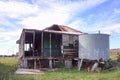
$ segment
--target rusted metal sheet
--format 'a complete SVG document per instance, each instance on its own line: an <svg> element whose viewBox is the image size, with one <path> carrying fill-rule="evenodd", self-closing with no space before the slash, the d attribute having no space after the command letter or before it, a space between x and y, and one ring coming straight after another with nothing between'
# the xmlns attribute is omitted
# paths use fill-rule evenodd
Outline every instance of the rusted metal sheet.
<svg viewBox="0 0 120 80"><path fill-rule="evenodd" d="M54 25L51 26L44 29L42 30L45 31L57 33L62 33L67 34L65 33L70 34L83 34L83 32L76 30L67 26L59 25L54 24Z"/></svg>
<svg viewBox="0 0 120 80"><path fill-rule="evenodd" d="M78 36L74 35L70 35L64 34L62 36L62 40L63 46L69 46L69 44L70 44L74 45L76 40L77 42L78 40Z"/></svg>
<svg viewBox="0 0 120 80"><path fill-rule="evenodd" d="M74 35L64 35L66 34L62 35L62 40L63 50L63 54L66 55L77 55L78 51L78 46L75 46L79 44L75 42L78 41L78 36Z"/></svg>

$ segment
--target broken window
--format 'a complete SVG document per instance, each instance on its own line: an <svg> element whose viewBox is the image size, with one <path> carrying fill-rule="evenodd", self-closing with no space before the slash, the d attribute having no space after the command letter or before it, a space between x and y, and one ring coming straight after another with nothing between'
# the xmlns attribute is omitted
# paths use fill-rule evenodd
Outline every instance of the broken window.
<svg viewBox="0 0 120 80"><path fill-rule="evenodd" d="M25 41L24 46L25 56L33 56L33 33L31 32L26 32L25 35Z"/></svg>

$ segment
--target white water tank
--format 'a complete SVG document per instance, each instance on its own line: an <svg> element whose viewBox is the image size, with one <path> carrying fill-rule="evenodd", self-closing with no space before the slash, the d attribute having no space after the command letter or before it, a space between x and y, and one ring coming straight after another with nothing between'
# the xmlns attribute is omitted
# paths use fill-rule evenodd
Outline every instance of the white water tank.
<svg viewBox="0 0 120 80"><path fill-rule="evenodd" d="M95 60L99 60L101 58L104 60L108 60L110 57L109 40L109 35L107 34L82 34L84 35L80 35L79 38L79 58L82 59Z"/></svg>

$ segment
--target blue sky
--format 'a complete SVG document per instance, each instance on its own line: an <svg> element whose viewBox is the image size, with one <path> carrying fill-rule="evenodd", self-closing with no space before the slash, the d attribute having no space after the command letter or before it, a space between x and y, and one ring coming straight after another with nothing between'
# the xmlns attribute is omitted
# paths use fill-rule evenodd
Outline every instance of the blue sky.
<svg viewBox="0 0 120 80"><path fill-rule="evenodd" d="M84 32L91 33L97 33L100 29L101 33L111 34L110 35L110 48L120 48L120 4L120 0L0 0L0 55L9 55L14 53L15 54L18 50L18 45L16 44L16 40L18 40L21 34L21 32L23 28L34 29L42 29L46 27L53 25L51 24L56 24L65 25L76 29Z"/></svg>

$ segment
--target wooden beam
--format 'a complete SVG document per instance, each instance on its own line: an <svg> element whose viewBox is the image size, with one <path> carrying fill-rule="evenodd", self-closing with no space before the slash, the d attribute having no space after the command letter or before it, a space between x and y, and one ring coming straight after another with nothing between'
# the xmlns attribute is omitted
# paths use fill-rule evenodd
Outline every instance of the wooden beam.
<svg viewBox="0 0 120 80"><path fill-rule="evenodd" d="M79 60L78 61L78 70L80 71L82 66L83 60L83 59Z"/></svg>
<svg viewBox="0 0 120 80"><path fill-rule="evenodd" d="M41 53L43 56L43 32L41 32Z"/></svg>
<svg viewBox="0 0 120 80"><path fill-rule="evenodd" d="M52 64L52 60L51 49L51 32L49 36L50 36L50 40L49 44L50 42L49 48L50 46L50 55L49 58L50 56L49 63L49 68L52 69L53 68Z"/></svg>
<svg viewBox="0 0 120 80"><path fill-rule="evenodd" d="M49 59L49 68L52 69L53 68L52 63L52 59Z"/></svg>
<svg viewBox="0 0 120 80"><path fill-rule="evenodd" d="M24 31L23 36L21 42L22 40L21 44L23 44L19 46L22 46L22 50L23 54L22 52L23 56L25 56L25 37L26 35Z"/></svg>
<svg viewBox="0 0 120 80"><path fill-rule="evenodd" d="M27 60L24 56L23 60L24 58L24 63L23 61L24 65L24 68L28 68L28 65Z"/></svg>
<svg viewBox="0 0 120 80"><path fill-rule="evenodd" d="M35 47L35 32L33 32L33 57L34 55L35 49L34 51Z"/></svg>
<svg viewBox="0 0 120 80"><path fill-rule="evenodd" d="M50 47L49 45L50 49L50 59L52 57L51 54L51 32L49 36L50 36Z"/></svg>
<svg viewBox="0 0 120 80"><path fill-rule="evenodd" d="M34 59L34 69L36 69L36 59Z"/></svg>

